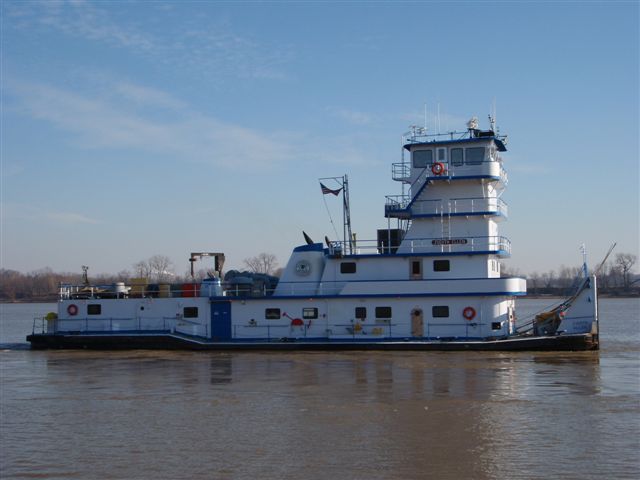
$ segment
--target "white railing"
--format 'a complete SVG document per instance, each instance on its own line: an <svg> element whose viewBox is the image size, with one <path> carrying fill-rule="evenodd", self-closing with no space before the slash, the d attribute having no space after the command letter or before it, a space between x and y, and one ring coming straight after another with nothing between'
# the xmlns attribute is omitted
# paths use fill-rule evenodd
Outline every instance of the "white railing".
<svg viewBox="0 0 640 480"><path fill-rule="evenodd" d="M409 163L402 162L400 163L392 163L392 179L398 181L409 181L411 174L411 168Z"/></svg>
<svg viewBox="0 0 640 480"><path fill-rule="evenodd" d="M312 295L338 295L343 288L346 282L342 281L338 282L331 281L318 283L312 282L307 283L293 282L280 282L273 293L277 295L314 296Z"/></svg>
<svg viewBox="0 0 640 480"><path fill-rule="evenodd" d="M505 202L501 199L494 197L478 197L474 198L461 198L430 200L421 200L414 203L411 210L411 214L428 215L449 215L498 214L506 216L508 212L508 208Z"/></svg>
<svg viewBox="0 0 640 480"><path fill-rule="evenodd" d="M477 197L475 198L460 198L448 199L420 200L413 203L410 213L416 215L448 215L499 214L504 216L508 216L508 208L506 204L503 200L496 197ZM386 196L385 213L400 212L407 209L410 203L410 197L406 195L398 195L394 196Z"/></svg>
<svg viewBox="0 0 640 480"><path fill-rule="evenodd" d="M179 322L188 322L182 318L170 317L104 318L80 318L48 319L40 317L34 318L33 333L49 333L68 332L91 333L114 333L126 331L146 332L155 331L160 331L167 332L173 330Z"/></svg>
<svg viewBox="0 0 640 480"><path fill-rule="evenodd" d="M478 237L458 237L448 238L436 237L409 239L405 238L398 249L397 253L411 253L422 254L445 253L468 253L481 252L502 253L511 254L511 243L506 237L500 236L480 236ZM355 254L374 254L381 253L376 240L358 240L355 246ZM343 242L339 241L334 243L340 246Z"/></svg>
<svg viewBox="0 0 640 480"><path fill-rule="evenodd" d="M320 329L311 324L311 326L273 325L266 323L247 325L233 325L233 338L237 340L247 339L256 340L280 340L284 338L304 338L308 337L329 339L334 338L342 340L350 338L356 340L370 340L378 338L391 338L395 335L404 336L401 331L394 331L394 327L399 327L396 323L364 324L353 322L346 324L330 324Z"/></svg>

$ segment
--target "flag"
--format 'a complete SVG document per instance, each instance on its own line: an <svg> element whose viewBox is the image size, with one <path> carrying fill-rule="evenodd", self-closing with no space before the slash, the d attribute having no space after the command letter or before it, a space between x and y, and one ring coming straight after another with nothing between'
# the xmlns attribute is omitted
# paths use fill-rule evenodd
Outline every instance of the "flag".
<svg viewBox="0 0 640 480"><path fill-rule="evenodd" d="M328 189L330 188L326 187L323 183L320 183L321 188L322 192L324 195L328 194L332 194L336 196L339 194L342 189L342 187L336 190Z"/></svg>

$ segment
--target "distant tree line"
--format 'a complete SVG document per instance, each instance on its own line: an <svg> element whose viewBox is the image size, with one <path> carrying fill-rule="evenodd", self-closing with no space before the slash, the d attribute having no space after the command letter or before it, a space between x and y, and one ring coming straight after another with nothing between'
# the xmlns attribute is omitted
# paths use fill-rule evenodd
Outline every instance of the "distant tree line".
<svg viewBox="0 0 640 480"><path fill-rule="evenodd" d="M27 273L6 269L0 269L0 302L29 301L56 301L59 284L82 285L85 281L82 273L55 272L48 267ZM154 255L148 259L137 262L132 266L132 270L124 270L114 274L89 275L88 279L92 285L110 285L117 282L127 282L136 277L148 278L150 283L187 283L193 280L189 270L182 275L176 274L174 266L168 256ZM634 254L620 253L601 267L598 277L599 293L611 295L640 295L640 278L633 273L637 258ZM519 276L527 279L528 293L532 295L554 295L563 296L570 293L580 273L581 268L561 266L557 271L535 272L525 275L518 270L502 266L502 276ZM280 276L282 269L277 267L278 263L274 254L262 253L254 257L244 259L244 266L249 272ZM200 269L195 272L195 280L199 281L213 274L212 270Z"/></svg>
<svg viewBox="0 0 640 480"><path fill-rule="evenodd" d="M633 270L637 260L636 255L625 253L619 253L611 260L602 265L598 273L598 289L600 294L615 295L640 295L640 277L634 277ZM512 270L507 267L502 269L502 276L519 276L527 279L527 292L532 295L554 295L563 296L570 293L581 273L582 267L567 267L563 265L557 270L551 270L544 272L533 272L524 276L518 269Z"/></svg>

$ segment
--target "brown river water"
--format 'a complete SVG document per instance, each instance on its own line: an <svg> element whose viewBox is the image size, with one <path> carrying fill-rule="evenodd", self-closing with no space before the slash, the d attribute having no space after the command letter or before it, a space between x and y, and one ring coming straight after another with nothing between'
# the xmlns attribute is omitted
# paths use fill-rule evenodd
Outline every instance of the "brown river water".
<svg viewBox="0 0 640 480"><path fill-rule="evenodd" d="M31 331L32 319L56 308L51 304L0 305L0 479L517 479L640 479L640 300L604 299L600 303L602 348L599 352L549 353L431 352L228 353L157 351L30 351L23 338ZM541 310L550 300L520 300L519 317Z"/></svg>

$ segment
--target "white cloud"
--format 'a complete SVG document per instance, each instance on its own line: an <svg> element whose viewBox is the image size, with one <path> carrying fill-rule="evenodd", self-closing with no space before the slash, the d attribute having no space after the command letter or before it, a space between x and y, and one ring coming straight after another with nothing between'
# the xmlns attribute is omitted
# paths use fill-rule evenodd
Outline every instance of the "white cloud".
<svg viewBox="0 0 640 480"><path fill-rule="evenodd" d="M81 214L73 212L51 212L44 214L47 218L53 221L68 224L94 224L101 223L97 220L93 219Z"/></svg>
<svg viewBox="0 0 640 480"><path fill-rule="evenodd" d="M32 205L20 203L2 203L1 208L3 215L3 220L24 220L38 222L46 221L58 224L97 224L102 223L98 220L87 216L79 212L61 211L56 211L37 205Z"/></svg>
<svg viewBox="0 0 640 480"><path fill-rule="evenodd" d="M207 78L210 84L226 78L243 78L280 80L288 78L282 67L292 58L290 47L264 44L235 32L233 28L206 14L185 18L161 5L145 7L145 23L135 22L136 18L123 17L119 8L100 8L107 4L77 0L73 1L10 2L5 6L9 27L27 32L52 31L68 36L128 50L133 54L157 64L169 65L182 70L187 69L191 74ZM170 31L165 30L162 37L139 25L154 25L154 15L169 26Z"/></svg>
<svg viewBox="0 0 640 480"><path fill-rule="evenodd" d="M21 82L7 84L8 91L18 97L20 108L32 117L45 121L64 131L71 133L75 142L84 148L105 150L114 149L133 149L159 155L168 155L180 161L204 162L215 165L242 168L268 168L295 158L295 148L279 135L259 131L228 123L214 117L203 115L190 109L183 103L164 92L130 84L120 84L103 95L77 93L46 85ZM169 109L170 114L160 118L156 115L148 114L141 106L147 107L152 106ZM130 102L131 97L137 98L140 102Z"/></svg>
<svg viewBox="0 0 640 480"><path fill-rule="evenodd" d="M134 102L140 105L150 105L154 107L173 109L177 109L185 107L184 103L174 98L165 92L149 87L144 87L130 83L124 82L119 82L114 85L114 91L121 96Z"/></svg>

